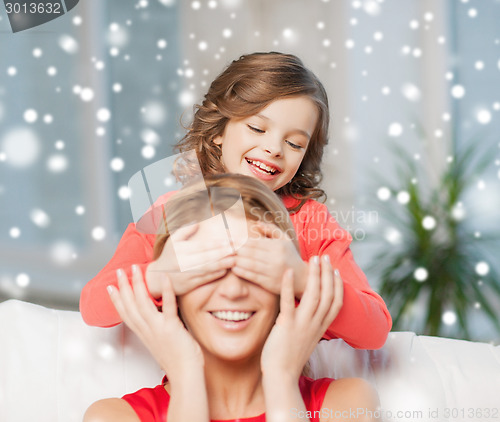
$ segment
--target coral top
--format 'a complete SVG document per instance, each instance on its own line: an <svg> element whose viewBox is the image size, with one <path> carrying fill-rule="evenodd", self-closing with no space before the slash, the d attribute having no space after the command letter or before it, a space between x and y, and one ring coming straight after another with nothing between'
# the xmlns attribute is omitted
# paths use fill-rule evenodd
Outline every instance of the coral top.
<svg viewBox="0 0 500 422"><path fill-rule="evenodd" d="M167 414L170 398L170 396L162 384L152 388L145 388L133 393L121 397L130 404L139 417L142 422L163 422L167 421ZM299 380L299 388L307 411L311 412L310 422L319 422L318 415L321 415L321 407L327 390L333 378L325 378L314 380L307 377L301 376ZM242 418L227 420L212 420L212 422L266 422L265 413L254 417Z"/></svg>
<svg viewBox="0 0 500 422"><path fill-rule="evenodd" d="M325 339L341 338L354 348L367 349L377 349L382 347L392 326L391 316L382 298L372 290L364 274L355 262L350 247L352 236L338 224L328 211L326 206L314 200L308 200L298 212L290 215L299 242L302 260L307 261L313 256L329 254L333 268L338 268L344 284L344 293L343 306L338 315L324 335ZM106 289L109 284L117 287L116 270L121 267L131 279L131 265L137 264L144 274L149 264L152 260L155 235L141 233L132 222L127 228L113 256L106 266L82 289L80 300L80 312L85 322L92 326L109 327L119 324L121 319L110 299ZM287 208L293 207L298 202L290 197L285 197L282 201Z"/></svg>

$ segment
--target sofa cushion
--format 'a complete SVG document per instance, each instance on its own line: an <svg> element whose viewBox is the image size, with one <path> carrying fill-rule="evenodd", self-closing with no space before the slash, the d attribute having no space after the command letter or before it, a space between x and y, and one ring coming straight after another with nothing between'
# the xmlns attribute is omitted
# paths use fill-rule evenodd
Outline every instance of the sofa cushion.
<svg viewBox="0 0 500 422"><path fill-rule="evenodd" d="M87 407L96 400L108 397L118 397L145 387L153 387L161 381L163 373L135 335L124 324L111 328L88 327L77 312L54 310L14 299L0 304L0 421L13 422L80 422ZM381 412L386 422L397 421L489 421L500 419L500 346L434 337L419 336L409 332L391 332L383 349L372 351L354 349L341 340L320 341L310 360L313 377L362 377L372 382L378 390L381 402ZM494 418L486 418L488 410Z"/></svg>

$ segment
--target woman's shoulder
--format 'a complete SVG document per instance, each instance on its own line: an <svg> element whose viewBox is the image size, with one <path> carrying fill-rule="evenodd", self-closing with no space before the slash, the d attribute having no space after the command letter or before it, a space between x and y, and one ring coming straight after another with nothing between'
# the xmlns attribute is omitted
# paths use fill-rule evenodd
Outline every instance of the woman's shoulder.
<svg viewBox="0 0 500 422"><path fill-rule="evenodd" d="M166 416L170 399L170 397L162 383L153 388L144 388L130 394L125 395L121 398L128 403L142 420L166 420Z"/></svg>
<svg viewBox="0 0 500 422"><path fill-rule="evenodd" d="M322 404L326 393L330 385L334 379L332 378L327 378L313 379L308 377L302 376L299 379L299 388L303 399L306 406L308 410L319 410Z"/></svg>

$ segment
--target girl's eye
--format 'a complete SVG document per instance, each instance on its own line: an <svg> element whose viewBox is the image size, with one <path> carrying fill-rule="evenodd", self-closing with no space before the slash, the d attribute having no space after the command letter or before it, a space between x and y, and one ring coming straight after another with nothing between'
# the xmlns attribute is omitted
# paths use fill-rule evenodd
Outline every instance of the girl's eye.
<svg viewBox="0 0 500 422"><path fill-rule="evenodd" d="M247 125L249 129L256 133L261 134L265 133L265 130L262 130L256 127L249 125ZM303 147L299 145L295 144L290 141L286 140L285 142L292 148L298 150L302 149Z"/></svg>
<svg viewBox="0 0 500 422"><path fill-rule="evenodd" d="M289 141L286 141L288 145L289 145L294 149L298 149L296 150L302 149L302 146L295 144Z"/></svg>
<svg viewBox="0 0 500 422"><path fill-rule="evenodd" d="M248 126L248 128L257 133L263 133L266 131L257 128L250 125L246 125Z"/></svg>

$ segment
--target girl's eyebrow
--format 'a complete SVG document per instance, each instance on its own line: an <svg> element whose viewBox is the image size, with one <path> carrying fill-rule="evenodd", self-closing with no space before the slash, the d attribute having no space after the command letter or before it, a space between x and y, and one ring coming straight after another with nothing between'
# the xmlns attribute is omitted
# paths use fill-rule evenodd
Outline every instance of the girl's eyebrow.
<svg viewBox="0 0 500 422"><path fill-rule="evenodd" d="M304 135L309 141L311 137L311 135L305 131L301 129L294 129L289 132L291 133L298 133ZM255 114L255 116L267 121L271 121L271 119L266 116L263 115L259 113L257 114Z"/></svg>

